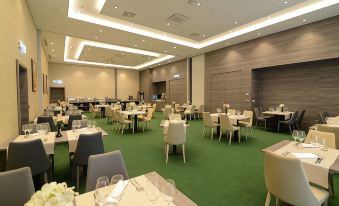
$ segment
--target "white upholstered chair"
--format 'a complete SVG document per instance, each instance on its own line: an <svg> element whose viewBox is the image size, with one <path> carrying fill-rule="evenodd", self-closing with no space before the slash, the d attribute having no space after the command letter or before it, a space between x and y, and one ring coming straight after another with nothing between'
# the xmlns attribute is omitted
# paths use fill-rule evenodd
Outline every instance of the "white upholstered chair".
<svg viewBox="0 0 339 206"><path fill-rule="evenodd" d="M142 119L139 120L142 121L144 123L143 126L143 130L144 132L144 128L147 127L148 124L152 130L152 127L151 122L153 115L154 110L153 108L149 108L147 113L145 117L144 115Z"/></svg>
<svg viewBox="0 0 339 206"><path fill-rule="evenodd" d="M203 139L206 127L210 128L211 134L211 141L213 137L214 128L216 128L220 125L218 124L213 122L213 121L211 117L209 112L203 112L203 121L204 127L202 137Z"/></svg>
<svg viewBox="0 0 339 206"><path fill-rule="evenodd" d="M105 111L106 123L105 121L106 124L109 123L110 119L111 121L112 115L112 110L111 106L107 106L106 108L105 106Z"/></svg>
<svg viewBox="0 0 339 206"><path fill-rule="evenodd" d="M119 120L119 124L121 125L121 134L123 134L125 128L127 125L127 129L130 124L133 131L134 134L134 125L132 120L125 119L121 113L119 112L121 111L117 111L116 113Z"/></svg>
<svg viewBox="0 0 339 206"><path fill-rule="evenodd" d="M243 113L243 115L247 117L247 119L240 121L239 120L239 124L240 128L244 128L245 129L245 133L246 139L247 141L247 129L249 129L251 137L253 138L252 132L253 118L253 112L251 111L246 111L246 109Z"/></svg>
<svg viewBox="0 0 339 206"><path fill-rule="evenodd" d="M186 137L185 122L181 120L171 120L173 121L169 121L169 125L167 134L164 139L166 147L166 164L168 163L169 145L182 145L183 156L184 164L185 162L185 149Z"/></svg>
<svg viewBox="0 0 339 206"><path fill-rule="evenodd" d="M234 137L234 132L237 131L238 131L238 136L239 142L240 144L240 127L233 126L229 119L229 117L225 114L220 114L219 118L220 122L220 129L219 142L222 136L223 131L227 131L225 132L229 134L229 146L231 143L233 135Z"/></svg>
<svg viewBox="0 0 339 206"><path fill-rule="evenodd" d="M306 177L306 175L300 160L294 157L285 156L268 151L266 151L265 154L264 166L265 174L265 181L268 192L266 200L265 206L269 206L271 199L271 195L275 196L278 201L277 202L281 201L287 203L291 205L306 206L316 206L327 205L329 194L326 190L315 187L310 185Z"/></svg>
<svg viewBox="0 0 339 206"><path fill-rule="evenodd" d="M318 131L327 132L335 134L336 144L336 149L339 149L339 127L333 126L324 125L320 125L317 127Z"/></svg>
<svg viewBox="0 0 339 206"><path fill-rule="evenodd" d="M185 117L187 118L187 116L189 116L191 121L193 115L194 118L195 113L196 105L189 105L185 111L184 112Z"/></svg>
<svg viewBox="0 0 339 206"><path fill-rule="evenodd" d="M196 109L195 114L197 114L198 119L200 119L202 115L202 114L204 111L204 105L199 105L198 109Z"/></svg>
<svg viewBox="0 0 339 206"><path fill-rule="evenodd" d="M163 116L165 120L167 120L169 116L169 115L173 113L173 109L170 107L165 107L164 111L163 112Z"/></svg>
<svg viewBox="0 0 339 206"><path fill-rule="evenodd" d="M182 120L181 115L182 114L177 114L173 113L169 115L169 119L170 121L173 120Z"/></svg>
<svg viewBox="0 0 339 206"><path fill-rule="evenodd" d="M336 144L335 135L334 133L324 132L313 130L309 130L309 131L304 142L307 143L311 143L313 139L314 141L317 135L318 141L319 141L322 143L323 138L325 141L325 145L329 148L336 149Z"/></svg>
<svg viewBox="0 0 339 206"><path fill-rule="evenodd" d="M92 103L89 103L89 110L92 114L94 119L98 113L100 117L101 111L99 109L95 108L94 107Z"/></svg>
<svg viewBox="0 0 339 206"><path fill-rule="evenodd" d="M229 109L228 108L227 113L231 115L236 115L236 110L234 109Z"/></svg>

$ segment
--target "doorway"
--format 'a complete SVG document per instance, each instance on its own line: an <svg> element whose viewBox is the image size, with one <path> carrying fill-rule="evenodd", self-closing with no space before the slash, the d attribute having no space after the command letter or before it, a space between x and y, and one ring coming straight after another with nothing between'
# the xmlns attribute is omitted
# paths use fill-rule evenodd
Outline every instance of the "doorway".
<svg viewBox="0 0 339 206"><path fill-rule="evenodd" d="M21 128L22 124L28 124L29 122L29 115L28 86L28 79L27 68L17 60L16 62L17 78L17 92L18 112L18 118L19 134L21 130Z"/></svg>
<svg viewBox="0 0 339 206"><path fill-rule="evenodd" d="M63 87L50 87L50 103L57 103L59 101L65 101L65 88Z"/></svg>

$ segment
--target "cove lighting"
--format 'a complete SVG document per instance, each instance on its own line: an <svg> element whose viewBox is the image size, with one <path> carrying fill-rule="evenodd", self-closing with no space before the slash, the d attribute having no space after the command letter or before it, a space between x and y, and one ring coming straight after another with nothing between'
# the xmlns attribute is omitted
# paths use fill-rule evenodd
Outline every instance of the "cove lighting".
<svg viewBox="0 0 339 206"><path fill-rule="evenodd" d="M172 55L168 55L137 49L108 44L104 43L96 42L85 40L81 40L80 43L76 49L76 51L74 55L74 58L70 58L71 54L70 53L69 48L71 48L70 43L71 37L66 36L65 42L64 61L70 63L99 66L117 68L132 69L136 69L136 70L156 64L160 62L165 61L174 57L176 57ZM106 49L122 51L127 53L131 53L155 57L157 57L152 60L139 65L133 66L120 65L116 64L96 62L92 62L83 60L79 60L79 58L83 50L86 45Z"/></svg>
<svg viewBox="0 0 339 206"><path fill-rule="evenodd" d="M262 18L236 28L232 29L232 32L228 31L218 34L202 41L194 41L190 39L167 33L162 31L139 25L130 26L129 22L100 14L106 0L95 0L96 13L84 11L78 12L81 4L81 0L69 0L69 4L68 17L79 20L112 28L136 34L153 38L189 47L199 49L227 40L273 25L293 18L337 4L339 0L308 0L270 15L272 18Z"/></svg>

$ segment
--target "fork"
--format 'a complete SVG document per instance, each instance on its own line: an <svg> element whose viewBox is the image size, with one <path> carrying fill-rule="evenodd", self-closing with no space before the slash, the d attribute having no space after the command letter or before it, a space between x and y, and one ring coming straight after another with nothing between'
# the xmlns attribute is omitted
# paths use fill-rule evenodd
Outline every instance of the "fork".
<svg viewBox="0 0 339 206"><path fill-rule="evenodd" d="M141 191L145 189L141 186L140 185L136 180L132 179L130 181L135 187L137 191Z"/></svg>

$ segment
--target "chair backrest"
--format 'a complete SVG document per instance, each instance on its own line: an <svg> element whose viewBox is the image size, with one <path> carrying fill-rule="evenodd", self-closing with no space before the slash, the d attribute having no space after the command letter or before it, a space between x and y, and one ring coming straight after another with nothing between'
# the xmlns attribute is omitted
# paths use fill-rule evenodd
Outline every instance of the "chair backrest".
<svg viewBox="0 0 339 206"><path fill-rule="evenodd" d="M259 108L254 108L255 115L257 119L261 118L261 114L260 113Z"/></svg>
<svg viewBox="0 0 339 206"><path fill-rule="evenodd" d="M169 125L167 134L165 140L166 143L174 145L184 144L186 142L186 138L185 123L183 120L171 120L173 121L169 121Z"/></svg>
<svg viewBox="0 0 339 206"><path fill-rule="evenodd" d="M28 202L35 191L31 172L29 167L21 168L0 173L0 195L1 205L10 206L21 206Z"/></svg>
<svg viewBox="0 0 339 206"><path fill-rule="evenodd" d="M318 131L326 132L335 134L335 139L336 149L339 149L339 127L334 126L322 125L318 125Z"/></svg>
<svg viewBox="0 0 339 206"><path fill-rule="evenodd" d="M96 185L96 181L99 177L103 176L112 177L113 175L122 174L125 180L129 178L126 166L124 161L123 156L120 150L117 150L112 152L94 155L91 155L88 160L87 178L86 181L86 192L92 191L95 190Z"/></svg>
<svg viewBox="0 0 339 206"><path fill-rule="evenodd" d="M203 112L203 122L204 126L210 127L212 126L213 128L215 124L212 119L209 112Z"/></svg>
<svg viewBox="0 0 339 206"><path fill-rule="evenodd" d="M170 106L170 108L165 108L163 112L163 115L164 119L168 119L169 115L174 112L173 111L173 110Z"/></svg>
<svg viewBox="0 0 339 206"><path fill-rule="evenodd" d="M220 128L228 131L234 131L234 128L230 121L228 116L225 114L220 114L219 116L220 124Z"/></svg>
<svg viewBox="0 0 339 206"><path fill-rule="evenodd" d="M95 111L94 107L92 103L89 103L89 110L90 112L94 112Z"/></svg>
<svg viewBox="0 0 339 206"><path fill-rule="evenodd" d="M114 109L113 111L112 109L112 119L114 122L118 122L119 120L118 115L117 117L117 112L119 112L119 111Z"/></svg>
<svg viewBox="0 0 339 206"><path fill-rule="evenodd" d="M20 142L12 142L9 144L8 151L7 170L17 169L23 167L29 167L33 175L41 174L50 168L51 164L48 158L41 139L35 139L30 141Z"/></svg>
<svg viewBox="0 0 339 206"><path fill-rule="evenodd" d="M157 107L156 103L152 103L154 104L152 105L154 109L155 112Z"/></svg>
<svg viewBox="0 0 339 206"><path fill-rule="evenodd" d="M321 112L319 112L319 116L322 124L326 124L326 122L324 114Z"/></svg>
<svg viewBox="0 0 339 206"><path fill-rule="evenodd" d="M299 125L302 123L304 116L304 115L306 111L304 110L302 110L299 114L296 121Z"/></svg>
<svg viewBox="0 0 339 206"><path fill-rule="evenodd" d="M68 123L66 127L67 130L71 130L72 128L72 124L74 120L82 120L82 116L81 114L77 114L75 115L70 115L68 121Z"/></svg>
<svg viewBox="0 0 339 206"><path fill-rule="evenodd" d="M323 112L323 113L325 117L326 119L326 117L330 117L329 113L327 112Z"/></svg>
<svg viewBox="0 0 339 206"><path fill-rule="evenodd" d="M200 113L204 112L204 105L199 105L198 109L198 113Z"/></svg>
<svg viewBox="0 0 339 206"><path fill-rule="evenodd" d="M190 105L190 113L193 114L194 114L196 109L196 105Z"/></svg>
<svg viewBox="0 0 339 206"><path fill-rule="evenodd" d="M102 137L102 132L97 132L99 133L87 134L80 134L79 137L76 149L73 160L76 165L80 165L85 166L88 164L88 159L90 155L93 155L100 154L104 153L104 149Z"/></svg>
<svg viewBox="0 0 339 206"><path fill-rule="evenodd" d="M52 116L39 116L37 120L37 124L46 123L48 123L51 131L54 132L57 130Z"/></svg>
<svg viewBox="0 0 339 206"><path fill-rule="evenodd" d="M280 200L287 203L292 205L307 206L320 206L320 203L317 199L312 192L300 160L296 158L292 157L288 157L268 151L266 151L265 154L264 169L265 167L265 181L268 191Z"/></svg>
<svg viewBox="0 0 339 206"><path fill-rule="evenodd" d="M112 111L111 106L107 106L109 107L105 107L105 116L109 118L110 117L112 117Z"/></svg>
<svg viewBox="0 0 339 206"><path fill-rule="evenodd" d="M165 105L165 108L172 108L172 106L170 105Z"/></svg>
<svg viewBox="0 0 339 206"><path fill-rule="evenodd" d="M170 121L173 120L181 120L181 114L177 114L173 113L169 115L169 119Z"/></svg>
<svg viewBox="0 0 339 206"><path fill-rule="evenodd" d="M227 112L232 115L236 115L236 110L234 109L228 109Z"/></svg>
<svg viewBox="0 0 339 206"><path fill-rule="evenodd" d="M290 124L294 124L297 123L297 119L299 114L299 112L297 111L293 113L291 118L288 120Z"/></svg>
<svg viewBox="0 0 339 206"><path fill-rule="evenodd" d="M118 118L119 123L125 123L126 122L125 119L120 111L116 111L116 114Z"/></svg>
<svg viewBox="0 0 339 206"><path fill-rule="evenodd" d="M147 114L147 118L150 119L152 119L154 111L154 108L148 108Z"/></svg>
<svg viewBox="0 0 339 206"><path fill-rule="evenodd" d="M244 110L243 113L243 115L247 117L247 118L249 118L242 121L249 123L252 127L253 119L253 112L252 111Z"/></svg>
<svg viewBox="0 0 339 206"><path fill-rule="evenodd" d="M324 138L325 142L325 145L329 148L337 149L336 148L335 134L334 133L324 132L313 130L309 130L305 140L304 142L307 143L311 143L313 139L314 141L315 139L315 137L318 136L318 141L322 141Z"/></svg>
<svg viewBox="0 0 339 206"><path fill-rule="evenodd" d="M38 124L32 123L30 124L25 124L21 126L24 127L26 125L32 125L32 129L33 128L31 132L31 134L37 133L36 127ZM50 128L49 123L41 123L39 124L43 125L47 126L47 132L51 132ZM23 135L23 130L22 133Z"/></svg>

